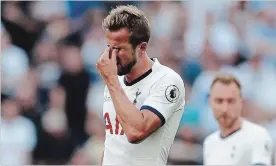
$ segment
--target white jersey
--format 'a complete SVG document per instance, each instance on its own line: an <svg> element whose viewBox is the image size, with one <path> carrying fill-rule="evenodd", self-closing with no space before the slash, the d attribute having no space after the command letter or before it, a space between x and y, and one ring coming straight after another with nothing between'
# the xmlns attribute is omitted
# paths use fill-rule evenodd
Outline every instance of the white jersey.
<svg viewBox="0 0 276 166"><path fill-rule="evenodd" d="M258 125L245 120L243 120L242 127L238 130L235 131L226 137L221 137L220 133L221 132L217 131L208 136L205 140L203 145L204 165L252 165L256 164L265 165L271 165L272 160L273 146L272 140L268 133L266 129Z"/></svg>
<svg viewBox="0 0 276 166"><path fill-rule="evenodd" d="M171 69L160 64L157 59L153 59L154 63L151 69L140 77L131 83L126 83L124 76L119 77L120 83L130 101L140 110L146 109L151 111L161 119L163 125L160 128L139 144L135 144L129 143L120 124L116 119L116 112L111 97L107 88L106 88L104 93L105 99L103 106L103 113L106 124L106 132L104 156L103 161L103 165L166 165L170 148L174 140L179 124L181 118L184 111L185 99L185 90L183 81L179 75Z"/></svg>

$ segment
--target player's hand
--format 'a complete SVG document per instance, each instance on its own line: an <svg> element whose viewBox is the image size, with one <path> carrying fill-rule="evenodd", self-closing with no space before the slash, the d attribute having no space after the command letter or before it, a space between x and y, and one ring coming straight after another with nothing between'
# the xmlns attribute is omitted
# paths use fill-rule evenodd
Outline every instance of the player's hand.
<svg viewBox="0 0 276 166"><path fill-rule="evenodd" d="M106 48L104 52L101 56L96 65L96 67L98 71L103 78L105 80L106 80L115 76L117 77L117 62L116 58L118 51L117 49Z"/></svg>

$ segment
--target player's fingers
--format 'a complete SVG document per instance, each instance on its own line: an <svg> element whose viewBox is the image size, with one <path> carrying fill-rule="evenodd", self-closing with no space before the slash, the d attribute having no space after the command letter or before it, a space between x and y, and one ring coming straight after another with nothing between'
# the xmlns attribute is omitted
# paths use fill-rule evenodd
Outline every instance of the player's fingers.
<svg viewBox="0 0 276 166"><path fill-rule="evenodd" d="M104 52L102 56L103 59L108 59L110 54L110 50L112 50L108 47L107 47Z"/></svg>
<svg viewBox="0 0 276 166"><path fill-rule="evenodd" d="M103 53L100 58L100 61L102 61L109 58L108 55L109 57L109 52L110 48L108 47L106 48L105 49Z"/></svg>
<svg viewBox="0 0 276 166"><path fill-rule="evenodd" d="M106 47L104 51L98 60L96 64L97 70L100 66L100 65L104 63L108 58L108 56L110 48L107 47L107 49Z"/></svg>
<svg viewBox="0 0 276 166"><path fill-rule="evenodd" d="M112 53L113 49L110 48L109 51L109 53L108 56L110 60L112 57Z"/></svg>
<svg viewBox="0 0 276 166"><path fill-rule="evenodd" d="M118 49L113 49L111 55L111 60L114 62L116 62L116 58L118 53Z"/></svg>

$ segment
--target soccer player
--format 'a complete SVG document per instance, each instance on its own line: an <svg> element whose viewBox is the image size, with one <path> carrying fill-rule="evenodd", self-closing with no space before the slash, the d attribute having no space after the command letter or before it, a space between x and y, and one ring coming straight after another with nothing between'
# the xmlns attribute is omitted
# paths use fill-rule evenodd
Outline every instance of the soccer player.
<svg viewBox="0 0 276 166"><path fill-rule="evenodd" d="M106 127L105 147L103 157L103 165L166 165L167 160L170 148L174 140L184 108L185 101L184 98L185 91L183 81L179 75L171 69L159 63L156 58L150 59L146 52L150 36L150 28L148 20L143 12L142 12L134 6L120 6L112 10L108 16L103 20L103 25L106 35L108 46L97 63L96 66L106 84L104 94L103 115L105 119Z"/></svg>
<svg viewBox="0 0 276 166"><path fill-rule="evenodd" d="M243 101L241 95L241 86L238 80L234 77L225 73L224 75L218 75L214 80L211 86L209 101L213 111L213 113L219 124L219 131L214 132L205 139L203 146L204 165L271 165L272 159L272 153L273 149L272 140L267 130L259 125L250 122L242 118L241 114L243 107Z"/></svg>

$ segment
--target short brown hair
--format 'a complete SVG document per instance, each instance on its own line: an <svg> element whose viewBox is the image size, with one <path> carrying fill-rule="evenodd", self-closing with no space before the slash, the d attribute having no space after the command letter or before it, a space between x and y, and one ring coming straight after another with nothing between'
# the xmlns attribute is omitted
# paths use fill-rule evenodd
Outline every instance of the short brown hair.
<svg viewBox="0 0 276 166"><path fill-rule="evenodd" d="M122 6L119 6L111 10L109 14L104 20L102 24L104 30L116 31L122 28L126 28L128 29L130 33L129 42L133 47L133 48L137 48L135 47L142 42L149 42L150 34L150 27L149 22L144 13L137 8L137 7L130 5L126 5Z"/></svg>
<svg viewBox="0 0 276 166"><path fill-rule="evenodd" d="M239 89L241 90L241 85L237 78L234 76L230 74L224 73L220 73L216 75L211 85L211 89L213 87L215 83L219 82L223 84L228 85L232 83L236 84Z"/></svg>

